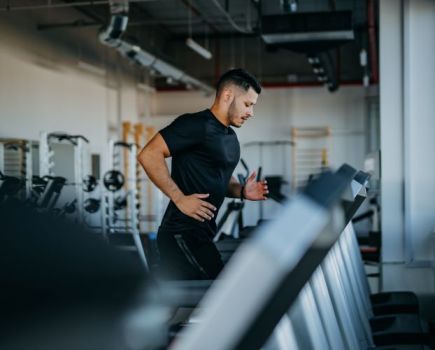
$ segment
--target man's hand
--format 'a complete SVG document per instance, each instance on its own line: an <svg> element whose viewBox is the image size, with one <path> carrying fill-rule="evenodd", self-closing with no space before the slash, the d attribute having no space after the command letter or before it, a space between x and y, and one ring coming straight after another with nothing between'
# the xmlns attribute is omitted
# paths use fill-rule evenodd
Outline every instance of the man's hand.
<svg viewBox="0 0 435 350"><path fill-rule="evenodd" d="M187 196L183 195L178 199L173 201L174 203L180 211L186 215L195 219L203 223L206 220L210 220L214 217L214 213L216 209L213 205L202 199L209 197L209 194L193 194Z"/></svg>
<svg viewBox="0 0 435 350"><path fill-rule="evenodd" d="M266 195L269 193L267 185L267 181L263 180L257 182L256 179L256 173L254 170L253 172L248 178L246 182L244 187L243 194L244 198L254 201L265 200L267 199Z"/></svg>

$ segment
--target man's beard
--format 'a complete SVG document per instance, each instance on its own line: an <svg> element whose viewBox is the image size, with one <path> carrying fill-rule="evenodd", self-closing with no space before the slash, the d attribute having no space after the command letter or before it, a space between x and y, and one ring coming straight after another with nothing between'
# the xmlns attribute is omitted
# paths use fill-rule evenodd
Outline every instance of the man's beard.
<svg viewBox="0 0 435 350"><path fill-rule="evenodd" d="M234 120L237 116L237 112L235 103L235 99L234 98L230 105L228 109L227 115L229 122L230 120L230 125L234 126L239 128L241 126L239 125L235 125Z"/></svg>

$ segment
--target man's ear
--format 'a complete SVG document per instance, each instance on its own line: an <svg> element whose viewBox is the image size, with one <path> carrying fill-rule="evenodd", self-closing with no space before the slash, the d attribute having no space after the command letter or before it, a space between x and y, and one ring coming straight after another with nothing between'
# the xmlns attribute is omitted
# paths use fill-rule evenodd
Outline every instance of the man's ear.
<svg viewBox="0 0 435 350"><path fill-rule="evenodd" d="M229 87L225 87L222 92L222 97L224 102L229 103L232 101L234 93L233 91L234 90Z"/></svg>

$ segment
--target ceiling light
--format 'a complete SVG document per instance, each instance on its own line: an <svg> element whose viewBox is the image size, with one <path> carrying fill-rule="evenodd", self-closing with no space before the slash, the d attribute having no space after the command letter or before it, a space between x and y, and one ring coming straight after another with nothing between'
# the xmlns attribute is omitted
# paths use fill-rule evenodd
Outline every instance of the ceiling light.
<svg viewBox="0 0 435 350"><path fill-rule="evenodd" d="M318 57L315 57L311 56L309 57L308 58L308 62L311 64L318 64L319 62L319 61Z"/></svg>
<svg viewBox="0 0 435 350"><path fill-rule="evenodd" d="M365 74L363 77L363 86L365 87L369 87L370 83L370 78L368 74Z"/></svg>
<svg viewBox="0 0 435 350"><path fill-rule="evenodd" d="M287 77L287 81L291 83L295 83L298 82L298 76L295 74L288 74Z"/></svg>
<svg viewBox="0 0 435 350"><path fill-rule="evenodd" d="M170 76L166 78L166 83L169 85L175 85L175 80L171 77Z"/></svg>
<svg viewBox="0 0 435 350"><path fill-rule="evenodd" d="M364 67L367 65L367 51L364 49L363 48L360 52L360 64L363 68Z"/></svg>
<svg viewBox="0 0 435 350"><path fill-rule="evenodd" d="M212 53L208 50L199 44L191 38L187 38L186 41L186 45L194 51L206 59L211 59L212 57Z"/></svg>
<svg viewBox="0 0 435 350"><path fill-rule="evenodd" d="M323 82L327 81L327 77L323 75L318 75L320 76L317 76L318 81Z"/></svg>

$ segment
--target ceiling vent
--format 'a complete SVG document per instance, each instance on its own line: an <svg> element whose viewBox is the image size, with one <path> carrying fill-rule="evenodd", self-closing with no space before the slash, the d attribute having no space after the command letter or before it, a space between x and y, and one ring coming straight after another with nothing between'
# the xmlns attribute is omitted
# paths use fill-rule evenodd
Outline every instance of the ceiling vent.
<svg viewBox="0 0 435 350"><path fill-rule="evenodd" d="M289 49L293 51L308 53L324 51L337 47L342 44L354 39L354 35L352 17L352 11L335 11L331 12L318 12L296 13L278 15L262 16L262 37L267 46L274 47L281 47Z"/></svg>

